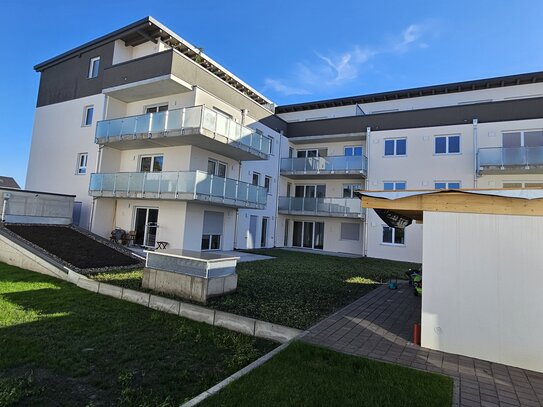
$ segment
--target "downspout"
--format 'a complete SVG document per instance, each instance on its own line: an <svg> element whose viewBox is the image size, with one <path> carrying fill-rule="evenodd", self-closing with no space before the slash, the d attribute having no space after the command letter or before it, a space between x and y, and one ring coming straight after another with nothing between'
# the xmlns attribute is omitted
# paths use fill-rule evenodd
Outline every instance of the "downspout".
<svg viewBox="0 0 543 407"><path fill-rule="evenodd" d="M277 173L276 184L276 205L274 213L275 215L274 238L274 247L278 247L276 243L277 239L278 214L279 191L280 177L280 167L282 151L281 148L282 143L282 139L284 136L282 129L279 133L279 144L277 156L278 156L277 163L277 170L276 175Z"/></svg>
<svg viewBox="0 0 543 407"><path fill-rule="evenodd" d="M238 230L239 214L239 208L236 208L236 215L234 231L234 240L233 245L235 251L237 248L238 238L237 234ZM239 161L238 171L238 175L237 180L238 178L238 184L241 180L241 171L242 161Z"/></svg>
<svg viewBox="0 0 543 407"><path fill-rule="evenodd" d="M478 119L476 118L474 119L473 120L473 137L474 159L474 188L477 188L477 183L478 179L477 175L478 171Z"/></svg>
<svg viewBox="0 0 543 407"><path fill-rule="evenodd" d="M365 189L368 190L370 185L369 181L370 169L370 148L371 144L370 140L371 132L371 127L366 127L366 154L367 160L366 167L367 165L366 172ZM368 222L368 214L369 210L367 208L364 219L364 233L363 252L363 256L367 258L368 246L368 238L369 234L368 227L369 223Z"/></svg>
<svg viewBox="0 0 543 407"><path fill-rule="evenodd" d="M4 193L4 195L2 209L0 220L1 221L0 223L4 223L5 221L6 210L8 199L9 201L9 193Z"/></svg>

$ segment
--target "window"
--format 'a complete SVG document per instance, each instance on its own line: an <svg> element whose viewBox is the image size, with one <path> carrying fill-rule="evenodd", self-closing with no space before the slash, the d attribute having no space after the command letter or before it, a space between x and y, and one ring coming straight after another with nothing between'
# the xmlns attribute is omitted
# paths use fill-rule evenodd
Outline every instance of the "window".
<svg viewBox="0 0 543 407"><path fill-rule="evenodd" d="M293 153L294 151L292 147L289 147L289 156L287 157L291 158L293 157Z"/></svg>
<svg viewBox="0 0 543 407"><path fill-rule="evenodd" d="M269 218L267 217L263 217L262 220L261 234L261 238L260 247L267 247L267 242L268 228Z"/></svg>
<svg viewBox="0 0 543 407"><path fill-rule="evenodd" d="M297 153L297 157L300 158L324 157L328 156L327 155L327 149L309 149L307 150L298 150Z"/></svg>
<svg viewBox="0 0 543 407"><path fill-rule="evenodd" d="M521 147L538 147L543 146L543 130L529 130L531 131L526 131L504 132L502 135L502 146L506 148Z"/></svg>
<svg viewBox="0 0 543 407"><path fill-rule="evenodd" d="M252 179L252 185L258 186L260 181L260 174L256 172L253 172Z"/></svg>
<svg viewBox="0 0 543 407"><path fill-rule="evenodd" d="M360 225L357 223L341 223L340 239L343 240L352 240L356 241L360 240Z"/></svg>
<svg viewBox="0 0 543 407"><path fill-rule="evenodd" d="M274 141L273 137L269 136L267 138L269 141L269 145L268 143L269 148L268 150L268 154L272 155L273 153L273 147Z"/></svg>
<svg viewBox="0 0 543 407"><path fill-rule="evenodd" d="M204 211L203 228L201 244L201 250L220 250L221 246L221 238L223 231L224 217L224 213L220 212L210 211Z"/></svg>
<svg viewBox="0 0 543 407"><path fill-rule="evenodd" d="M77 157L77 163L76 174L82 174L80 175L86 174L87 169L88 153L79 153Z"/></svg>
<svg viewBox="0 0 543 407"><path fill-rule="evenodd" d="M213 175L224 178L226 177L227 168L227 164L213 159L208 159L208 171L207 169L208 174Z"/></svg>
<svg viewBox="0 0 543 407"><path fill-rule="evenodd" d="M91 58L89 64L88 78L95 78L98 76L99 70L100 61L100 57L94 57L96 58Z"/></svg>
<svg viewBox="0 0 543 407"><path fill-rule="evenodd" d="M324 198L326 195L326 185L295 185L295 197L315 198Z"/></svg>
<svg viewBox="0 0 543 407"><path fill-rule="evenodd" d="M169 110L168 109L168 104L163 104L159 105L148 106L145 108L145 112L146 114L153 113L161 112Z"/></svg>
<svg viewBox="0 0 543 407"><path fill-rule="evenodd" d="M163 167L163 155L157 155L155 156L142 156L140 159L140 172L161 172Z"/></svg>
<svg viewBox="0 0 543 407"><path fill-rule="evenodd" d="M268 176L265 176L264 187L269 195L270 192L270 187L272 178Z"/></svg>
<svg viewBox="0 0 543 407"><path fill-rule="evenodd" d="M435 136L435 154L455 154L460 153L460 135L450 135L446 136Z"/></svg>
<svg viewBox="0 0 543 407"><path fill-rule="evenodd" d="M384 182L384 186L383 189L386 190L405 190L406 188L406 182L404 181L386 181L388 182Z"/></svg>
<svg viewBox="0 0 543 407"><path fill-rule="evenodd" d="M503 182L503 188L543 188L543 181L528 182L518 181L513 181L511 182Z"/></svg>
<svg viewBox="0 0 543 407"><path fill-rule="evenodd" d="M435 189L460 189L461 182L457 181L436 181L434 184Z"/></svg>
<svg viewBox="0 0 543 407"><path fill-rule="evenodd" d="M406 156L406 138L401 138L399 139L385 139L385 147L384 156Z"/></svg>
<svg viewBox="0 0 543 407"><path fill-rule="evenodd" d="M362 156L362 151L363 153L362 146L350 146L344 148L344 155L347 156Z"/></svg>
<svg viewBox="0 0 543 407"><path fill-rule="evenodd" d="M383 244L400 245L405 245L405 229L394 228L387 226L383 226L382 242Z"/></svg>
<svg viewBox="0 0 543 407"><path fill-rule="evenodd" d="M90 106L85 106L83 116L83 126L90 126L92 125L93 117L93 113L94 109L92 105Z"/></svg>
<svg viewBox="0 0 543 407"><path fill-rule="evenodd" d="M343 198L354 198L355 196L354 192L362 189L361 184L344 184L343 187Z"/></svg>

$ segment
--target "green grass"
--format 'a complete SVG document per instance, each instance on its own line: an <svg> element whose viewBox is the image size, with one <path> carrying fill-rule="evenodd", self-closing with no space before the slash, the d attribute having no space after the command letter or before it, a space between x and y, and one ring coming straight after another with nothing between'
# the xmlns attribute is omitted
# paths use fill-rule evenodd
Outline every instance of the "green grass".
<svg viewBox="0 0 543 407"><path fill-rule="evenodd" d="M0 263L0 406L21 405L57 406L61 405L100 406L164 406L177 405L207 389L270 350L276 345L272 343L202 324L126 302L84 291L69 283Z"/></svg>
<svg viewBox="0 0 543 407"><path fill-rule="evenodd" d="M309 406L374 406L385 407L390 406L439 407L452 405L452 392L453 382L451 378L344 354L300 342L295 342L269 361L226 387L214 396L201 403L201 407L228 406L257 406L261 407L290 406L296 407Z"/></svg>
<svg viewBox="0 0 543 407"><path fill-rule="evenodd" d="M385 282L392 277L405 278L404 272L418 264L371 258L348 258L276 249L256 250L250 252L277 257L272 260L238 263L237 270L238 276L238 287L235 293L209 300L207 306L215 309L301 329L305 329L373 289L376 282ZM143 270L126 272L105 273L91 277L98 280L140 290Z"/></svg>

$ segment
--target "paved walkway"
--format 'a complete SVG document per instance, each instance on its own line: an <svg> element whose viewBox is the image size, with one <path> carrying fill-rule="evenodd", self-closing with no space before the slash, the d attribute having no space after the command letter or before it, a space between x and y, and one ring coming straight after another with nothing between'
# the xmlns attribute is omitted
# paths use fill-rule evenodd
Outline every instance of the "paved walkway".
<svg viewBox="0 0 543 407"><path fill-rule="evenodd" d="M543 374L472 358L422 348L411 343L413 323L420 322L420 298L413 295L412 288L405 283L399 283L399 290L389 290L386 285L378 288L311 328L303 340L312 343L328 347L342 352L359 355L382 361L390 362L422 370L444 374L455 378L457 389L457 401L460 406L543 406Z"/></svg>

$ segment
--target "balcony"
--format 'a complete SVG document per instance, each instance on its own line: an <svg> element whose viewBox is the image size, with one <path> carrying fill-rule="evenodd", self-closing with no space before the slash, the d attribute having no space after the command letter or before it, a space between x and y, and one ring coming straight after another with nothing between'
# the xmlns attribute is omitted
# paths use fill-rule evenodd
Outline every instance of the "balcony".
<svg viewBox="0 0 543 407"><path fill-rule="evenodd" d="M280 174L290 178L307 178L305 179L318 178L325 176L328 178L358 178L366 176L367 166L367 158L364 156L330 156L326 157L289 158L281 159Z"/></svg>
<svg viewBox="0 0 543 407"><path fill-rule="evenodd" d="M166 200L200 201L224 206L244 208L264 209L267 201L267 189L233 179L218 177L202 171L181 171L179 172L130 173L97 173L91 174L89 194L94 197Z"/></svg>
<svg viewBox="0 0 543 407"><path fill-rule="evenodd" d="M514 174L543 173L543 147L497 147L493 148L479 148L477 155L478 175L489 174L498 174L505 173Z"/></svg>
<svg viewBox="0 0 543 407"><path fill-rule="evenodd" d="M185 108L108 120L100 121L96 125L95 143L121 150L188 145L193 145L238 160L263 160L268 158L271 146L271 138L257 133L252 129L241 125L229 117L204 106L194 106Z"/></svg>
<svg viewBox="0 0 543 407"><path fill-rule="evenodd" d="M363 218L364 212L359 198L312 198L290 197L279 197L278 212L282 214L297 215L335 217L358 218Z"/></svg>

